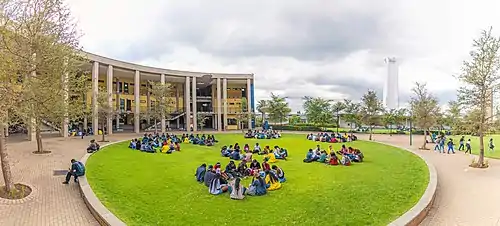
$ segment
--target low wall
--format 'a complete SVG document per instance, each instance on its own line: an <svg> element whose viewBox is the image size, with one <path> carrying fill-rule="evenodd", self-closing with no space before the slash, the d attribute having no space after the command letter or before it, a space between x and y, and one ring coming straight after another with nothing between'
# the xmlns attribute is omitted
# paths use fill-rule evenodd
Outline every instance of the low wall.
<svg viewBox="0 0 500 226"><path fill-rule="evenodd" d="M109 226L122 226L127 225L119 219L104 206L96 196L91 187L88 183L86 176L81 176L83 177L79 177L79 188L84 201L91 213L99 223L100 225ZM87 153L82 157L80 161L85 165L88 159L92 154ZM124 141L120 141L116 142L112 142L102 146L101 145L101 149L109 145L119 143Z"/></svg>

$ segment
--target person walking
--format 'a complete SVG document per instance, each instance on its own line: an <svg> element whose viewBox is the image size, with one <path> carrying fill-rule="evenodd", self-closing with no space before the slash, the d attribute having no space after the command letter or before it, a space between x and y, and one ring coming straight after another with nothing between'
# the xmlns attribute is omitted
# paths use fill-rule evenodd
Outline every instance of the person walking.
<svg viewBox="0 0 500 226"><path fill-rule="evenodd" d="M450 150L453 154L455 154L453 140L450 138L447 144L448 147L447 152L449 154L450 154Z"/></svg>
<svg viewBox="0 0 500 226"><path fill-rule="evenodd" d="M464 149L464 140L465 142L464 136L462 136L459 141L459 146L458 151L463 151Z"/></svg>
<svg viewBox="0 0 500 226"><path fill-rule="evenodd" d="M465 147L466 145L466 149L465 154L469 153L470 155L471 153L471 141L469 138L468 141L467 140Z"/></svg>
<svg viewBox="0 0 500 226"><path fill-rule="evenodd" d="M489 143L489 151L494 152L494 147L493 138L490 138Z"/></svg>

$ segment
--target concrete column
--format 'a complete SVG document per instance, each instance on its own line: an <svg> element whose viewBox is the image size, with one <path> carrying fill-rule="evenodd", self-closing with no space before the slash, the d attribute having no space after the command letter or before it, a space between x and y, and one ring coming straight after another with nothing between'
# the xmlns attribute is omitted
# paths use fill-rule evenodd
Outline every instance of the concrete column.
<svg viewBox="0 0 500 226"><path fill-rule="evenodd" d="M162 113L161 118L162 116L161 121L161 132L164 133L166 132L166 124L165 113ZM161 74L161 85L165 85L165 74ZM168 97L163 97L166 98ZM158 101L160 100L155 100ZM157 96L156 98L158 98Z"/></svg>
<svg viewBox="0 0 500 226"><path fill-rule="evenodd" d="M224 118L223 122L224 126L224 130L227 130L228 118L228 110L227 93L227 78L223 78L222 90L223 98L223 114Z"/></svg>
<svg viewBox="0 0 500 226"><path fill-rule="evenodd" d="M99 71L99 62L94 62L93 64L92 77L92 127L94 134L94 135L98 135L99 128L98 107L98 95L99 89L98 85Z"/></svg>
<svg viewBox="0 0 500 226"><path fill-rule="evenodd" d="M218 131L222 131L222 108L221 89L221 82L220 78L217 78L216 81L216 103L217 101L216 112L217 116L216 117L216 126Z"/></svg>
<svg viewBox="0 0 500 226"><path fill-rule="evenodd" d="M192 77L192 104L193 120L193 131L197 131L197 122L197 100L196 96L197 90L197 84L196 77Z"/></svg>
<svg viewBox="0 0 500 226"><path fill-rule="evenodd" d="M248 129L251 129L252 127L251 112L252 114L251 103L251 79L248 78L247 81L246 94L247 103L248 125Z"/></svg>
<svg viewBox="0 0 500 226"><path fill-rule="evenodd" d="M120 84L118 78L116 81L116 96L115 94L116 100L116 109L117 113L116 116L116 129L118 132L119 128L120 120L120 115L121 111L120 106L121 102L120 104Z"/></svg>
<svg viewBox="0 0 500 226"><path fill-rule="evenodd" d="M188 131L190 131L191 118L190 119L191 114L190 107L190 90L189 77L186 77L185 80L184 98L185 112L185 118L186 116L185 125L185 129Z"/></svg>
<svg viewBox="0 0 500 226"><path fill-rule="evenodd" d="M140 79L140 71L136 70L135 72L134 91L134 100L135 104L134 119L134 132L138 134L139 132L140 134L140 88L141 84Z"/></svg>
<svg viewBox="0 0 500 226"><path fill-rule="evenodd" d="M112 65L108 65L107 76L107 86L108 100L108 104L111 109L110 110L114 108L112 108L113 104L113 67ZM113 130L113 125L112 127L113 121L113 117L111 117L115 114L111 114L113 115L108 115L107 120L107 129L108 135L111 135Z"/></svg>
<svg viewBox="0 0 500 226"><path fill-rule="evenodd" d="M146 100L147 106L146 110L147 108L147 122L148 126L151 125L150 113L151 109L151 104L150 85L148 80L146 86L147 91Z"/></svg>

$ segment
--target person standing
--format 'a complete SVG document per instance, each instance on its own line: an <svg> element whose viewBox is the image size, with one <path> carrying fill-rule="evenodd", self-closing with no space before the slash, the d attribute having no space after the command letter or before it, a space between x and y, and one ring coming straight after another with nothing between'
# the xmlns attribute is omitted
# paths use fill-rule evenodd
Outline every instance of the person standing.
<svg viewBox="0 0 500 226"><path fill-rule="evenodd" d="M70 169L66 176L66 178L63 184L69 184L69 181L73 175L74 179L74 182L77 183L78 181L78 177L86 175L85 174L85 168L83 164L83 163L80 162L75 160L76 159L71 159L71 164L72 164Z"/></svg>
<svg viewBox="0 0 500 226"><path fill-rule="evenodd" d="M470 155L471 153L471 141L469 138L468 141L467 140L465 147L466 145L466 149L465 154L469 153Z"/></svg>

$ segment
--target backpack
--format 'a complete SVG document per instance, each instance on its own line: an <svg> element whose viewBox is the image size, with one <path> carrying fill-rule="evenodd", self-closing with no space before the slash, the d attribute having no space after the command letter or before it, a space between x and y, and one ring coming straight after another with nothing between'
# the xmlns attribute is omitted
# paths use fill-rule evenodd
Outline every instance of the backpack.
<svg viewBox="0 0 500 226"><path fill-rule="evenodd" d="M79 175L84 175L85 173L85 165L84 167L83 163L79 162L75 162L76 170L76 174Z"/></svg>

